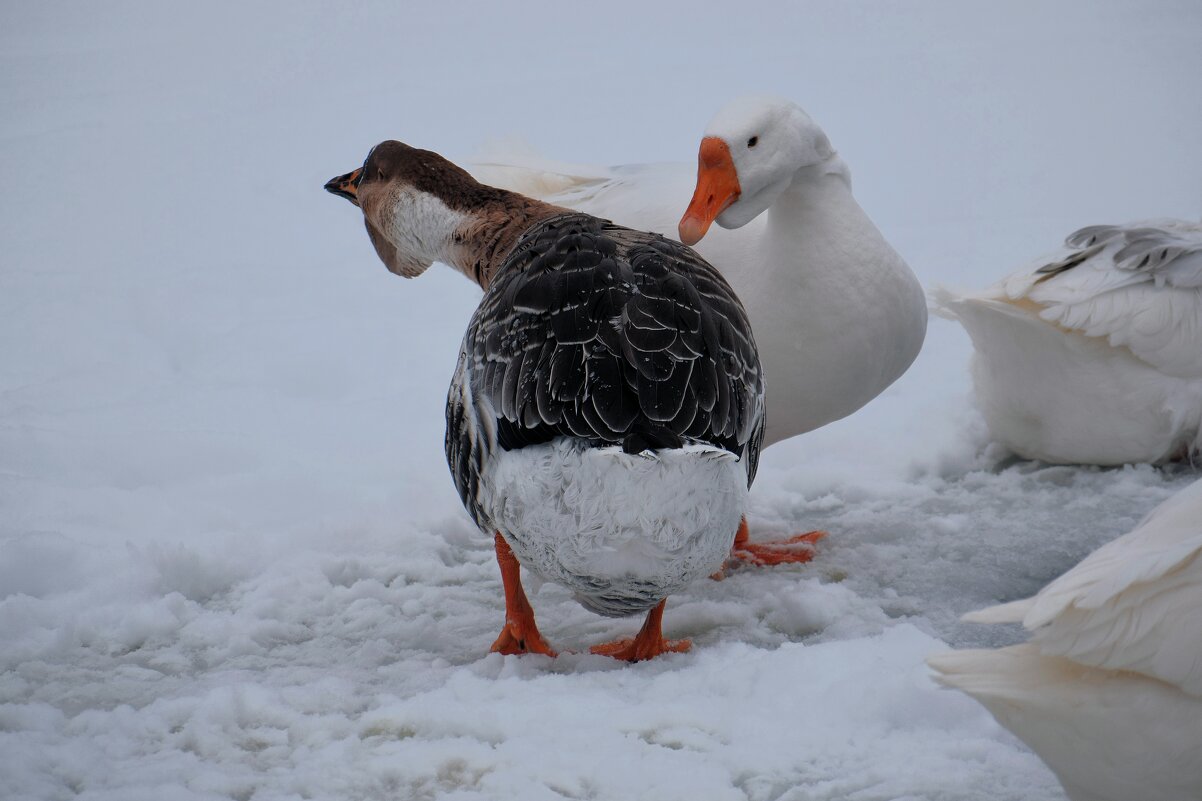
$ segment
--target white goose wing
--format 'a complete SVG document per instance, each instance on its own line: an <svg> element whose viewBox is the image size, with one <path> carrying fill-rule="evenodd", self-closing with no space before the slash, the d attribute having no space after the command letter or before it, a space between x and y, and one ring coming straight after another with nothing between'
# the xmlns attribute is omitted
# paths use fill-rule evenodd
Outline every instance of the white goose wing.
<svg viewBox="0 0 1202 801"><path fill-rule="evenodd" d="M1129 348L1137 357L1167 374L1187 378L1202 377L1202 226L1177 220L1159 220L1122 226L1091 226L1077 231L1066 240L1067 250L1037 269L1022 271L999 284L1000 291L1011 302L1031 301L1038 306L1040 317L1061 327L1108 340L1112 346Z"/></svg>
<svg viewBox="0 0 1202 801"><path fill-rule="evenodd" d="M1197 481L1155 509L1135 530L1100 548L1032 598L967 614L964 619L976 622L1020 622L1034 633L1032 641L1044 655L1059 655L1097 668L1135 671L1169 683L1194 696L1202 698L1202 570L1202 481Z"/></svg>
<svg viewBox="0 0 1202 801"><path fill-rule="evenodd" d="M555 161L528 152L495 152L477 158L467 166L473 177L479 182L543 200L562 194L583 193L588 194L590 190L605 184L613 179L612 168Z"/></svg>
<svg viewBox="0 0 1202 801"><path fill-rule="evenodd" d="M613 166L580 165L554 161L532 154L505 152L482 157L468 167L473 175L480 182L526 195L640 230L652 231L675 239L679 220L692 194L696 178L696 166L683 163L654 163Z"/></svg>

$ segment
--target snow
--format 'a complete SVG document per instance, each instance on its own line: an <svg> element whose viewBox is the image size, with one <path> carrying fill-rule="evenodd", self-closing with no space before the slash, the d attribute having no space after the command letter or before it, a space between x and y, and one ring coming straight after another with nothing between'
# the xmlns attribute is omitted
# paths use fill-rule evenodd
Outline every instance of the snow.
<svg viewBox="0 0 1202 801"><path fill-rule="evenodd" d="M1015 462L990 444L970 401L967 336L954 324L934 319L922 357L902 380L854 417L767 450L750 500L754 536L822 528L830 532L812 565L736 571L723 582L701 581L668 600L666 634L694 639L694 651L628 667L584 652L589 645L635 631L640 621L595 617L554 584L526 587L556 658L487 655L502 621L500 584L490 541L474 530L456 499L442 456L444 392L477 290L443 267L404 283L379 265L354 209L321 191L324 180L357 166L373 143L392 136L460 158L512 136L552 158L593 164L690 159L710 114L733 95L756 90L795 98L819 121L851 167L858 198L926 284L982 285L1051 248L1080 225L1164 216L1199 217L1202 11L1196 3L855 3L764 4L752 10L611 2L599 10L544 2L514 10L483 3L409 12L393 4L7 4L0 13L0 166L9 188L0 198L0 760L2 799L596 798L601 799L1062 799L1051 772L969 699L935 689L921 660L935 649L1016 641L1017 629L958 624L960 612L1030 594L1197 476L1187 469L1086 469Z"/></svg>

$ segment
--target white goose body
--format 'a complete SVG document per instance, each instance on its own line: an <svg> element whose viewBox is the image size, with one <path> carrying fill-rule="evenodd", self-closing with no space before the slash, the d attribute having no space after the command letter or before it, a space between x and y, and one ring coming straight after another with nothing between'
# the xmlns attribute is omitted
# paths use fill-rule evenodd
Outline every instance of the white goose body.
<svg viewBox="0 0 1202 801"><path fill-rule="evenodd" d="M721 230L702 231L704 239L689 243L727 279L742 300L753 326L767 378L767 445L809 431L855 412L901 376L920 352L927 326L926 302L919 281L853 198L848 169L817 125L795 103L754 97L737 101L719 112L706 130L705 139L725 143L737 175L739 194L729 205L714 211ZM658 164L603 168L574 166L519 157L475 165L474 174L484 180L635 228L676 237L685 205L699 179L696 167L684 164Z"/></svg>
<svg viewBox="0 0 1202 801"><path fill-rule="evenodd" d="M1053 462L1108 465L1163 461L1183 457L1202 448L1202 226L1175 220L1158 220L1124 226L1093 226L1071 235L1065 250L1009 277L984 292L959 294L939 289L934 298L938 312L960 321L974 343L973 378L978 403L994 438L1023 457Z"/></svg>
<svg viewBox="0 0 1202 801"><path fill-rule="evenodd" d="M1202 484L1199 480L1151 512L1135 530L1102 547L1031 598L965 615L965 620L984 623L1020 623L1033 632L1030 642L996 650L951 651L928 658L942 684L964 691L984 705L1005 726L1022 739L1054 770L1072 801L1179 801L1202 798L1202 595Z"/></svg>
<svg viewBox="0 0 1202 801"><path fill-rule="evenodd" d="M855 201L841 161L836 158L816 175L795 181L767 211L763 235L747 255L759 253L758 258L721 257L717 264L728 264L727 277L740 293L746 293L749 312L763 356L768 383L768 441L773 442L809 431L847 416L865 405L903 375L920 351L925 337L927 313L921 284Z"/></svg>

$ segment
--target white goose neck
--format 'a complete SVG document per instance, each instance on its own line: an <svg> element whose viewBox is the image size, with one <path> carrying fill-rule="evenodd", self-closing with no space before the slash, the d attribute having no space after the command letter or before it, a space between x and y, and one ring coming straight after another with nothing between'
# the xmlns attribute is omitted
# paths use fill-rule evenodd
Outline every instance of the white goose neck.
<svg viewBox="0 0 1202 801"><path fill-rule="evenodd" d="M850 171L846 164L836 153L821 162L799 168L794 174L790 183L782 195L781 200L789 199L795 201L820 197L834 191L841 191L850 194L851 188L851 180Z"/></svg>
<svg viewBox="0 0 1202 801"><path fill-rule="evenodd" d="M845 162L835 153L820 163L798 168L787 188L768 210L769 225L780 228L779 235L791 239L802 236L800 227L823 226L824 220L844 218L854 209L860 210L851 193L850 172Z"/></svg>

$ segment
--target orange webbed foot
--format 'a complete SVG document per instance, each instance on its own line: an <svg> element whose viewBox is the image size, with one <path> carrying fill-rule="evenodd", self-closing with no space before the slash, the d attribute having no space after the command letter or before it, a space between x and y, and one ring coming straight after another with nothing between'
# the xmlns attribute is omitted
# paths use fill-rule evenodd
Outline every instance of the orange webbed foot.
<svg viewBox="0 0 1202 801"><path fill-rule="evenodd" d="M665 640L661 637L659 643L640 643L637 637L619 640L594 646L589 649L591 653L631 662L644 661L669 652L688 652L691 648L691 640Z"/></svg>
<svg viewBox="0 0 1202 801"><path fill-rule="evenodd" d="M647 660L668 652L687 652L691 647L691 640L665 640L662 635L662 616L666 602L666 598L650 611L642 628L634 638L628 638L598 645L589 649L591 653L631 662Z"/></svg>
<svg viewBox="0 0 1202 801"><path fill-rule="evenodd" d="M490 652L496 652L506 655L514 655L530 653L535 653L553 657L557 656L557 652L548 645L536 628L531 631L522 632L522 626L507 621L501 633L491 646Z"/></svg>
<svg viewBox="0 0 1202 801"><path fill-rule="evenodd" d="M715 580L723 580L726 569L734 562L741 562L761 566L766 566L790 563L808 563L814 558L816 542L827 536L826 532L817 530L799 534L784 540L757 542L751 542L749 536L749 528L744 518L740 523L727 563L721 570L710 576Z"/></svg>
<svg viewBox="0 0 1202 801"><path fill-rule="evenodd" d="M737 544L732 548L731 559L758 565L774 565L786 563L806 563L811 561L815 554L815 544L828 534L823 531L810 531L784 540Z"/></svg>

